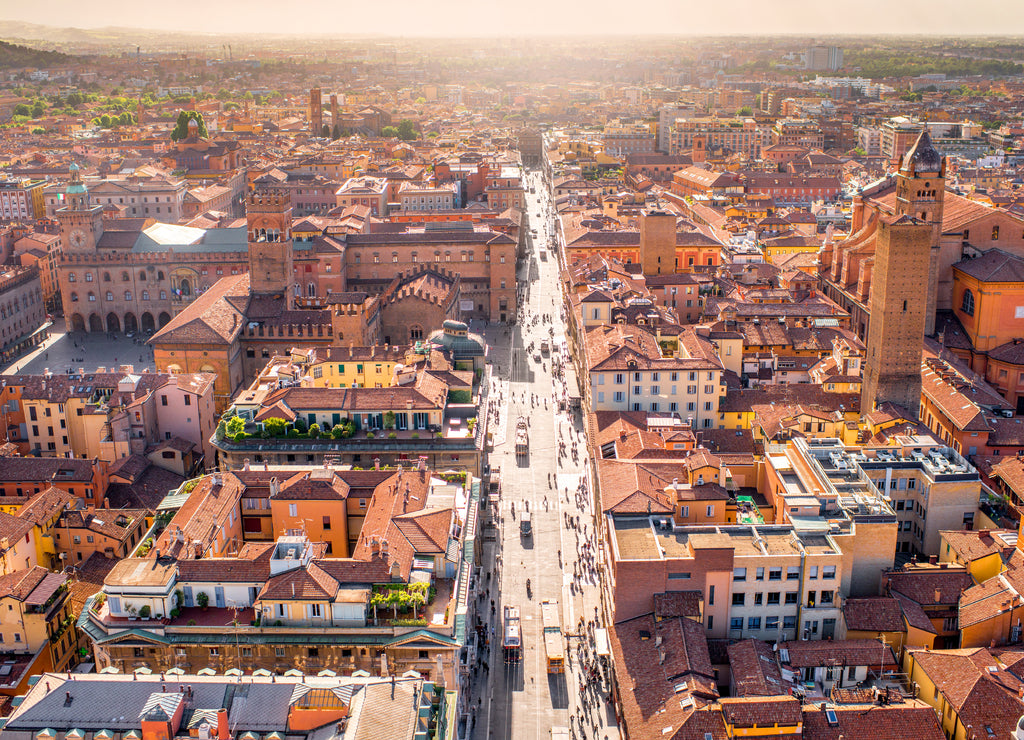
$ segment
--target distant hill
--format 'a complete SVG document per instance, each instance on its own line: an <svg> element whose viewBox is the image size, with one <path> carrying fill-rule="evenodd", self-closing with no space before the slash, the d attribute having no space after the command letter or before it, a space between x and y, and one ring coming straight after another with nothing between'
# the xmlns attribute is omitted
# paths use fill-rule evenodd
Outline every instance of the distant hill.
<svg viewBox="0 0 1024 740"><path fill-rule="evenodd" d="M46 67L64 64L73 61L74 57L58 52L40 50L7 42L0 41L0 69L26 67Z"/></svg>

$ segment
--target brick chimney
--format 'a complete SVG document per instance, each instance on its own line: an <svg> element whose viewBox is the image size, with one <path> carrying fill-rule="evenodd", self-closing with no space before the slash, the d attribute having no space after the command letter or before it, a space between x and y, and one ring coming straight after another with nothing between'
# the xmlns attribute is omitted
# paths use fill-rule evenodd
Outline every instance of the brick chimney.
<svg viewBox="0 0 1024 740"><path fill-rule="evenodd" d="M228 720L228 713L226 708L220 708L217 712L217 740L230 740L230 732Z"/></svg>

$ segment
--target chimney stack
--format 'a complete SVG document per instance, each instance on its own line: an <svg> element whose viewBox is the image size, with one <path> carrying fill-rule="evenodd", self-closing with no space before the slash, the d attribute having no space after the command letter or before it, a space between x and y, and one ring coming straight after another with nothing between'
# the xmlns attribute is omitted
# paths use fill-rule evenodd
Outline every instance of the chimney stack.
<svg viewBox="0 0 1024 740"><path fill-rule="evenodd" d="M226 708L220 708L217 712L217 736L218 740L228 740L231 738L228 720L228 713Z"/></svg>

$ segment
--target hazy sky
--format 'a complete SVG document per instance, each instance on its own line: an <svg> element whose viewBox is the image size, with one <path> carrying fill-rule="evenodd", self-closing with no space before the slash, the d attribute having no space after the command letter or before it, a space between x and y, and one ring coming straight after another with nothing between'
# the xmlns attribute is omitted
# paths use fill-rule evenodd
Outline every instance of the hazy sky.
<svg viewBox="0 0 1024 740"><path fill-rule="evenodd" d="M784 0L645 0L641 3L618 0L515 0L506 3L493 0L383 0L375 3L352 0L190 0L50 0L18 3L3 0L0 17L42 24L93 28L113 25L205 32L238 32L307 34L468 35L478 36L664 33L725 35L735 33L853 34L876 33L911 34L1024 34L1024 15L1021 0Z"/></svg>

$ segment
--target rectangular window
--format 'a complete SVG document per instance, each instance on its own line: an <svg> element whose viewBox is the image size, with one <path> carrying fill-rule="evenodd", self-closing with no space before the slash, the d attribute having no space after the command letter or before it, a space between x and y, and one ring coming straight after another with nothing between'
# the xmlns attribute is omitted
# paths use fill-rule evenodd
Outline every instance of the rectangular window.
<svg viewBox="0 0 1024 740"><path fill-rule="evenodd" d="M688 580L692 577L690 572L671 572L667 574L669 580Z"/></svg>
<svg viewBox="0 0 1024 740"><path fill-rule="evenodd" d="M331 520L330 516L322 516L322 526L324 530L331 530Z"/></svg>
<svg viewBox="0 0 1024 740"><path fill-rule="evenodd" d="M734 617L730 619L730 630L743 630L743 617Z"/></svg>
<svg viewBox="0 0 1024 740"><path fill-rule="evenodd" d="M741 606L745 605L745 593L739 592L732 594L732 606Z"/></svg>
<svg viewBox="0 0 1024 740"><path fill-rule="evenodd" d="M836 566L832 565L833 566L823 566L822 573L823 579L835 579L836 575Z"/></svg>
<svg viewBox="0 0 1024 740"><path fill-rule="evenodd" d="M735 568L733 578L734 582L741 582L746 581L746 568Z"/></svg>
<svg viewBox="0 0 1024 740"><path fill-rule="evenodd" d="M767 598L767 602L770 606L771 604L778 605L780 602L780 592L768 592Z"/></svg>
<svg viewBox="0 0 1024 740"><path fill-rule="evenodd" d="M779 616L769 616L765 618L765 630L777 630L779 623Z"/></svg>
<svg viewBox="0 0 1024 740"><path fill-rule="evenodd" d="M288 507L289 511L289 516L293 517L297 516L297 503L289 503Z"/></svg>
<svg viewBox="0 0 1024 740"><path fill-rule="evenodd" d="M815 565L810 567L809 578L812 579L818 579L818 566Z"/></svg>
<svg viewBox="0 0 1024 740"><path fill-rule="evenodd" d="M756 570L756 574L755 579L759 581L764 581L764 567L758 567Z"/></svg>
<svg viewBox="0 0 1024 740"><path fill-rule="evenodd" d="M797 579L799 578L800 570L798 566L788 566L787 569L787 580Z"/></svg>
<svg viewBox="0 0 1024 740"><path fill-rule="evenodd" d="M769 580L782 580L782 567L773 567L769 569Z"/></svg>
<svg viewBox="0 0 1024 740"><path fill-rule="evenodd" d="M761 617L749 617L747 621L747 626L748 630L756 631L761 629Z"/></svg>
<svg viewBox="0 0 1024 740"><path fill-rule="evenodd" d="M783 621L783 629L796 629L796 616L794 615L792 616L784 616Z"/></svg>
<svg viewBox="0 0 1024 740"><path fill-rule="evenodd" d="M787 592L785 595L785 604L789 605L798 603L798 592Z"/></svg>

